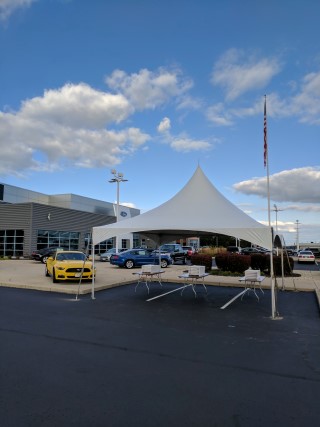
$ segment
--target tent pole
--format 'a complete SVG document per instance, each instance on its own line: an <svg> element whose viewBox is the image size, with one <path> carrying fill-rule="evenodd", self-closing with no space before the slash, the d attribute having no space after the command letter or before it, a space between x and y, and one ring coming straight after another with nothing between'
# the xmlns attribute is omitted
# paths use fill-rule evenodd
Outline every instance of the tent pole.
<svg viewBox="0 0 320 427"><path fill-rule="evenodd" d="M268 224L270 228L271 232L271 246L270 265L271 287L271 301L272 315L272 319L275 319L276 313L275 290L274 270L273 261L273 231L271 227L271 223L270 200L270 190L269 167L269 151L268 146L267 123L267 117L266 98L265 94L264 105L264 165L267 170L267 190L268 212Z"/></svg>
<svg viewBox="0 0 320 427"><path fill-rule="evenodd" d="M275 319L276 317L276 309L275 290L275 283L274 272L273 253L273 230L271 227L271 245L270 264L270 268L271 288L271 301L272 315L272 319Z"/></svg>
<svg viewBox="0 0 320 427"><path fill-rule="evenodd" d="M92 263L93 273L95 272L95 253L94 246L92 238L91 237L91 241L92 249L91 247ZM95 278L95 274L92 275L92 284L91 295L91 299L94 300L95 298L94 294ZM92 237L93 235L93 229L91 235Z"/></svg>

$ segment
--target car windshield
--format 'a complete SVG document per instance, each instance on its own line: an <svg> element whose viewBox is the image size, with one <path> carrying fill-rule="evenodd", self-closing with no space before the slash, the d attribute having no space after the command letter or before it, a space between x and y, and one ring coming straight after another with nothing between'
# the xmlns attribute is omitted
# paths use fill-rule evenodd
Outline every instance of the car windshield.
<svg viewBox="0 0 320 427"><path fill-rule="evenodd" d="M84 261L86 257L85 254L81 253L58 253L56 257L57 262L58 261L75 260L80 261Z"/></svg>
<svg viewBox="0 0 320 427"><path fill-rule="evenodd" d="M312 255L314 254L310 251L300 251L299 254L302 255Z"/></svg>

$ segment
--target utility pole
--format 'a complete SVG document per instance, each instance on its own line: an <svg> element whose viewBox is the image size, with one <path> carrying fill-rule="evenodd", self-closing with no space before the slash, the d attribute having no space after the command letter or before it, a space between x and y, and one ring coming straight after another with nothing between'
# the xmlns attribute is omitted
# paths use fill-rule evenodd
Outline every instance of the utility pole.
<svg viewBox="0 0 320 427"><path fill-rule="evenodd" d="M297 251L299 251L299 224L300 226L299 220L296 220L296 241Z"/></svg>
<svg viewBox="0 0 320 427"><path fill-rule="evenodd" d="M281 209L279 209L276 204L274 204L274 208L273 211L275 211L276 215L276 232L278 235L278 212L283 210Z"/></svg>

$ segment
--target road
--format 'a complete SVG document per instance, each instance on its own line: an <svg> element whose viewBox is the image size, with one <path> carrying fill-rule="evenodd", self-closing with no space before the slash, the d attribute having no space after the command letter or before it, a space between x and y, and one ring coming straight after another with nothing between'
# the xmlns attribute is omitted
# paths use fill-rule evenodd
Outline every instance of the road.
<svg viewBox="0 0 320 427"><path fill-rule="evenodd" d="M307 263L298 263L296 260L294 263L294 271L300 271L298 270L309 271L317 271L320 269L320 265L316 262L315 264Z"/></svg>

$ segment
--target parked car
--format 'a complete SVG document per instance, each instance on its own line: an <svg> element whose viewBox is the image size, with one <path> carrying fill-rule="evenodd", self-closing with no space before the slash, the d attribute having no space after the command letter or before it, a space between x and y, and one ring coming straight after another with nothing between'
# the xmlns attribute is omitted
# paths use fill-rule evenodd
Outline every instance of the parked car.
<svg viewBox="0 0 320 427"><path fill-rule="evenodd" d="M235 253L239 254L241 252L241 248L236 246L228 246L227 248L227 252L231 253Z"/></svg>
<svg viewBox="0 0 320 427"><path fill-rule="evenodd" d="M286 249L285 247L285 252L286 252L288 256L293 256L295 251L292 249Z"/></svg>
<svg viewBox="0 0 320 427"><path fill-rule="evenodd" d="M40 261L45 264L49 256L52 256L57 250L61 251L65 250L63 249L65 248L53 246L55 247L49 247L38 250L32 252L31 257L33 259L37 261Z"/></svg>
<svg viewBox="0 0 320 427"><path fill-rule="evenodd" d="M161 253L165 253L170 255L170 256L173 260L173 262L180 261L184 264L186 263L186 258L187 258L186 254L184 250L180 244L165 244L159 247Z"/></svg>
<svg viewBox="0 0 320 427"><path fill-rule="evenodd" d="M120 253L111 255L110 260L110 264L119 266L120 267L125 267L129 269L140 266L148 264L159 264L159 253L156 253L156 251L148 249L131 249ZM160 264L162 268L165 268L173 263L173 261L170 255L161 253Z"/></svg>
<svg viewBox="0 0 320 427"><path fill-rule="evenodd" d="M249 247L241 249L241 254L245 255L249 255L258 253L262 253L261 251L256 248L252 247Z"/></svg>
<svg viewBox="0 0 320 427"><path fill-rule="evenodd" d="M103 262L110 261L110 259L111 255L116 253L116 248L111 248L104 253L100 254L100 261ZM127 249L118 249L118 252L122 252L126 250Z"/></svg>
<svg viewBox="0 0 320 427"><path fill-rule="evenodd" d="M306 262L315 263L315 257L312 251L302 250L298 252L298 263L302 263Z"/></svg>
<svg viewBox="0 0 320 427"><path fill-rule="evenodd" d="M305 248L305 250L311 251L315 256L316 258L319 257L320 257L320 248Z"/></svg>
<svg viewBox="0 0 320 427"><path fill-rule="evenodd" d="M92 279L94 273L93 266L92 262L88 260L86 255L82 252L78 251L56 251L53 256L49 256L46 262L45 274L47 277L51 276L54 284L60 281L71 280L75 280L79 281L82 273L82 280L88 279Z"/></svg>
<svg viewBox="0 0 320 427"><path fill-rule="evenodd" d="M192 246L182 246L182 248L185 252L187 259L189 259L196 253L196 249Z"/></svg>
<svg viewBox="0 0 320 427"><path fill-rule="evenodd" d="M301 249L299 250L295 250L293 255L297 257L298 257L299 253L305 249Z"/></svg>

